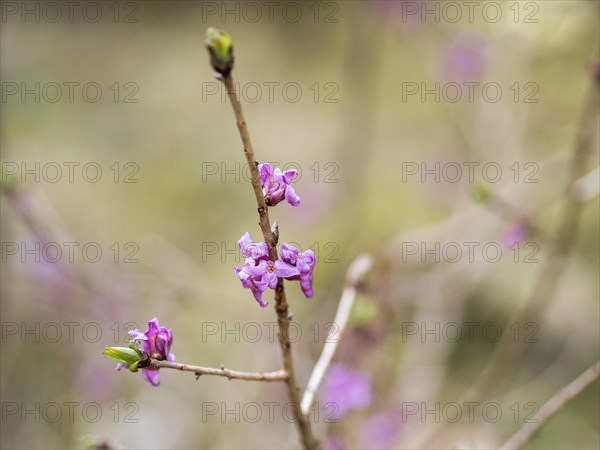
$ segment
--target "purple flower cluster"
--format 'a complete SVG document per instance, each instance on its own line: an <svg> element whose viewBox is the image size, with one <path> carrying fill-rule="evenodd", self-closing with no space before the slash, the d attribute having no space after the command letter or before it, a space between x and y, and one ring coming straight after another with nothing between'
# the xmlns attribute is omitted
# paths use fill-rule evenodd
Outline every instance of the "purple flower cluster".
<svg viewBox="0 0 600 450"><path fill-rule="evenodd" d="M161 360L174 361L175 355L169 352L173 341L173 337L170 330L164 327L160 327L157 318L153 318L148 324L148 328L144 333L138 329L130 331L129 333L139 352L145 357L149 357L153 359ZM143 374L143 378L154 386L159 386L159 369L148 367L142 369ZM127 367L127 365L119 363L115 369L120 370Z"/></svg>
<svg viewBox="0 0 600 450"><path fill-rule="evenodd" d="M281 260L271 261L268 255L268 248L266 242L255 243L247 231L238 242L241 254L245 261L241 268L235 266L235 271L244 288L250 289L259 305L264 308L269 303L262 301L262 295L268 288L275 289L278 278L284 278L290 280L299 280L301 288L306 297L310 298L313 294L312 285L312 274L315 263L315 254L311 249L302 253L293 245L282 243L281 250Z"/></svg>
<svg viewBox="0 0 600 450"><path fill-rule="evenodd" d="M300 203L300 199L290 184L293 179L297 174L297 170L287 170L285 172L278 168L274 169L269 163L258 164L258 169L260 177L260 181L265 201L268 206L275 206L285 198L292 206L298 206Z"/></svg>

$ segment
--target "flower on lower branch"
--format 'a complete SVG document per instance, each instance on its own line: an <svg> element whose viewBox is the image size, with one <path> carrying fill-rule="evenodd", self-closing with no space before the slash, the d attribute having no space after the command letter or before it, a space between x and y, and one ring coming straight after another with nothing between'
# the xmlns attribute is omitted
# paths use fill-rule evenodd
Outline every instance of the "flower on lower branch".
<svg viewBox="0 0 600 450"><path fill-rule="evenodd" d="M120 370L126 366L131 372L137 372L140 362L150 359L161 360L174 361L175 357L170 351L173 340L172 331L164 327L160 327L157 318L153 318L148 324L148 328L144 333L138 329L130 331L129 334L132 338L129 348L117 347L107 347L103 353L117 361L116 370ZM142 367L143 378L154 386L159 386L159 369L151 367Z"/></svg>
<svg viewBox="0 0 600 450"><path fill-rule="evenodd" d="M313 296L312 285L312 274L315 263L315 256L312 250L301 253L296 247L282 242L281 259L273 262L268 257L266 243L253 243L249 233L245 233L238 242L241 254L245 261L241 268L235 266L235 272L244 287L250 289L259 305L264 308L269 304L262 300L262 295L268 288L276 289L278 277L290 280L299 280L303 293L309 298Z"/></svg>

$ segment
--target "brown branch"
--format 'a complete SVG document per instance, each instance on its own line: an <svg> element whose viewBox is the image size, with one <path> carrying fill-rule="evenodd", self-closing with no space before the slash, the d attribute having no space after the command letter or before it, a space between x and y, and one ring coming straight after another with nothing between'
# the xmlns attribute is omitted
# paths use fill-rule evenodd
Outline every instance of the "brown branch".
<svg viewBox="0 0 600 450"><path fill-rule="evenodd" d="M600 361L594 364L574 380L551 397L540 409L533 419L527 423L501 446L499 450L515 450L520 448L535 435L537 431L544 426L547 421L572 399L579 394L590 384L597 379L600 373Z"/></svg>
<svg viewBox="0 0 600 450"><path fill-rule="evenodd" d="M194 373L198 376L207 375L221 376L230 379L270 382L281 381L287 381L288 377L287 372L283 370L268 372L245 372L230 370L223 367L219 368L211 368L192 365L166 361L162 360L150 359L148 366L158 369L172 369Z"/></svg>
<svg viewBox="0 0 600 450"><path fill-rule="evenodd" d="M275 308L277 315L279 330L279 342L283 359L284 368L288 376L287 379L288 395L297 412L298 419L296 422L304 449L317 449L318 445L312 434L310 421L301 413L300 404L300 393L296 385L294 368L289 335L289 327L288 306L285 293L283 279L279 277L275 292ZM257 164L247 125L243 115L242 108L237 96L232 76L222 78L235 115L237 125L244 148L244 153L250 169L251 183L255 194L259 219L259 225L268 248L269 257L273 262L279 258L276 246L276 238L272 232L268 212L268 208L263 195Z"/></svg>

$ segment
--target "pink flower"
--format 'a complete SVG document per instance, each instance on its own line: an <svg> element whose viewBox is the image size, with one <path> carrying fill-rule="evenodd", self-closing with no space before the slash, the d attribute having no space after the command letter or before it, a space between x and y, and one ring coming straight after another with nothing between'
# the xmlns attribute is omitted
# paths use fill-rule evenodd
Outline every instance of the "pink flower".
<svg viewBox="0 0 600 450"><path fill-rule="evenodd" d="M311 298L313 294L312 284L313 280L313 272L316 260L314 252L310 250L300 253L299 249L292 245L284 243L282 243L281 250L281 260L292 266L295 266L299 275L288 278L293 280L298 279L302 290L304 294L307 298Z"/></svg>
<svg viewBox="0 0 600 450"><path fill-rule="evenodd" d="M290 184L292 180L297 174L297 170L288 170L284 172L279 168L273 169L269 163L258 164L258 169L260 176L260 181L265 201L268 206L275 206L285 198L292 206L298 206L300 203L300 199Z"/></svg>
<svg viewBox="0 0 600 450"><path fill-rule="evenodd" d="M278 278L287 278L298 275L297 269L280 260L274 262L269 260L258 260L256 261L251 258L247 258L241 268L235 268L235 271L242 283L243 287L251 289L254 297L261 307L266 307L268 303L262 301L262 295L267 288L275 289L276 287Z"/></svg>
<svg viewBox="0 0 600 450"><path fill-rule="evenodd" d="M139 352L145 357L161 360L174 361L175 355L169 352L173 341L173 337L170 330L164 327L160 327L157 318L153 318L148 324L148 328L144 333L138 329L128 332L132 337ZM142 369L143 378L154 386L159 386L159 369L148 367ZM124 364L117 364L117 370L127 366Z"/></svg>
<svg viewBox="0 0 600 450"><path fill-rule="evenodd" d="M243 258L246 259L250 258L256 261L262 259L268 259L268 249L267 244L263 242L259 243L253 243L250 233L246 232L238 241L238 245L240 249L240 252Z"/></svg>
<svg viewBox="0 0 600 450"><path fill-rule="evenodd" d="M235 267L234 269L244 288L250 289L254 297L261 307L265 307L269 304L261 299L267 288L275 289L279 278L290 280L299 280L301 288L306 297L310 298L313 294L312 285L312 275L315 264L315 255L311 249L301 253L296 247L282 242L281 251L281 259L273 262L268 258L268 248L266 243L254 243L249 233L245 233L238 242L241 254L244 259L243 267Z"/></svg>

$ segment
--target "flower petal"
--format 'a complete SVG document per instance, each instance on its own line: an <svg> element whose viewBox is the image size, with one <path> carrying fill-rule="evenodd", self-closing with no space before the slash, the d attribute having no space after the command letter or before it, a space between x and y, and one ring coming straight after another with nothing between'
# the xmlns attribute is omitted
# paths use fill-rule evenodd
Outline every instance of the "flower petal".
<svg viewBox="0 0 600 450"><path fill-rule="evenodd" d="M288 185L285 192L285 197L288 202L289 203L293 206L298 206L300 203L300 198L295 192L293 188L289 185Z"/></svg>
<svg viewBox="0 0 600 450"><path fill-rule="evenodd" d="M283 173L283 179L286 184L290 184L293 179L297 174L297 170L296 169L292 169L284 172Z"/></svg>
<svg viewBox="0 0 600 450"><path fill-rule="evenodd" d="M266 290L266 286L265 285L265 289L259 290L261 289L256 289L255 287L251 287L251 290L255 299L263 309L265 307L269 304L267 302L263 302L262 299L262 293Z"/></svg>
<svg viewBox="0 0 600 450"><path fill-rule="evenodd" d="M158 321L156 317L155 317L150 321L148 323L148 329L146 332L146 336L150 339L157 336L157 335L159 331L159 325Z"/></svg>
<svg viewBox="0 0 600 450"><path fill-rule="evenodd" d="M269 288L274 289L276 288L278 277L275 273L271 272L268 272L264 274L263 279L267 284Z"/></svg>
<svg viewBox="0 0 600 450"><path fill-rule="evenodd" d="M312 283L312 275L306 275L300 277L300 283L301 289L306 297L308 298L312 298L314 293L313 294Z"/></svg>
<svg viewBox="0 0 600 450"><path fill-rule="evenodd" d="M238 240L238 245L241 251L246 245L247 245L253 242L250 234L251 233L247 232Z"/></svg>
<svg viewBox="0 0 600 450"><path fill-rule="evenodd" d="M294 246L286 243L281 243L281 250L280 255L282 260L287 263L294 266L296 265L299 254L299 250Z"/></svg>
<svg viewBox="0 0 600 450"><path fill-rule="evenodd" d="M271 165L267 163L263 163L258 165L258 169L260 176L260 180L261 184L263 184L268 180L272 179L273 177L273 169Z"/></svg>
<svg viewBox="0 0 600 450"><path fill-rule="evenodd" d="M242 270L249 274L252 277L260 277L267 272L268 268L268 264L266 260L262 260L255 266L253 259L249 259L245 262Z"/></svg>
<svg viewBox="0 0 600 450"><path fill-rule="evenodd" d="M144 368L142 371L144 380L148 381L151 384L156 387L160 385L159 376L159 370L147 368Z"/></svg>
<svg viewBox="0 0 600 450"><path fill-rule="evenodd" d="M314 269L315 263L316 258L314 252L311 250L307 250L303 253L302 253L298 259L297 266L300 272L300 273L304 274L308 273L312 273L313 269Z"/></svg>
<svg viewBox="0 0 600 450"><path fill-rule="evenodd" d="M139 340L147 340L147 338L145 334L138 329L136 329L128 332L128 334L133 338L131 339L136 341Z"/></svg>
<svg viewBox="0 0 600 450"><path fill-rule="evenodd" d="M274 262L275 268L275 273L277 277L287 278L301 274L300 273L297 268L281 260L278 260Z"/></svg>

